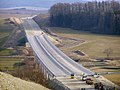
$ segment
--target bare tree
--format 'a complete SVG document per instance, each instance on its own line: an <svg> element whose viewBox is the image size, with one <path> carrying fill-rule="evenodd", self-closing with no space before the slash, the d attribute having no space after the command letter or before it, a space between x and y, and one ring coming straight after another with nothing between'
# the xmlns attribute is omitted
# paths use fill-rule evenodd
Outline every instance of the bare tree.
<svg viewBox="0 0 120 90"><path fill-rule="evenodd" d="M106 48L108 49L105 49L103 53L105 53L107 57L107 59L109 59L111 54L113 53L113 50L110 48Z"/></svg>
<svg viewBox="0 0 120 90"><path fill-rule="evenodd" d="M8 67L4 67L6 71L7 73L8 71Z"/></svg>

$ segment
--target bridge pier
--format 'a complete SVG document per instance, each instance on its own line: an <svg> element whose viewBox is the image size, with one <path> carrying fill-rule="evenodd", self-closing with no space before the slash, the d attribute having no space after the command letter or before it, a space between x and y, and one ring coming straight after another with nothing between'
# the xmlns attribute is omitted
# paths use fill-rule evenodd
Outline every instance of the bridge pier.
<svg viewBox="0 0 120 90"><path fill-rule="evenodd" d="M33 53L35 57L34 60L34 62L37 64L34 66L39 67L40 67L40 69L44 76L45 79L46 77L46 80L49 80L53 78L54 77L45 67L42 63L41 61L40 63L40 61L35 54L36 53Z"/></svg>
<svg viewBox="0 0 120 90"><path fill-rule="evenodd" d="M47 80L50 80L50 76L51 75L47 74Z"/></svg>
<svg viewBox="0 0 120 90"><path fill-rule="evenodd" d="M47 80L47 75L45 70L43 66L43 70L44 78L46 78Z"/></svg>
<svg viewBox="0 0 120 90"><path fill-rule="evenodd" d="M37 59L34 57L36 57L34 52L33 52L35 65L35 68L38 68L39 67L39 63Z"/></svg>

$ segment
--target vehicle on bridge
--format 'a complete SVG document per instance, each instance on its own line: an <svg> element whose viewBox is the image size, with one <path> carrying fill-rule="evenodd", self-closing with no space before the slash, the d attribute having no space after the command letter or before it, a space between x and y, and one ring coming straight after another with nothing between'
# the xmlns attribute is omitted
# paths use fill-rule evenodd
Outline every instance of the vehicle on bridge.
<svg viewBox="0 0 120 90"><path fill-rule="evenodd" d="M94 83L92 79L91 78L87 78L86 80L86 84L91 85L95 84Z"/></svg>

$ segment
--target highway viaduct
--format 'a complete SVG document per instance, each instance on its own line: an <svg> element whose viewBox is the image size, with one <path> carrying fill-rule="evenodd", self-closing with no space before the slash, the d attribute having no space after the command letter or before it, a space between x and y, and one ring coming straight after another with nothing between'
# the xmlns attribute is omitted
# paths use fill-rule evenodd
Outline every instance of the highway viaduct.
<svg viewBox="0 0 120 90"><path fill-rule="evenodd" d="M33 51L35 58L36 63L39 64L42 71L44 75L48 80L52 80L59 84L63 86L64 88L63 90L83 90L81 89L85 88L85 90L95 90L97 89L94 89L94 85L90 85L86 84L86 82L82 80L83 75L89 76L95 79L95 82L101 82L105 84L106 85L110 86L114 86L114 84L101 76L97 77L94 77L95 73L91 71L79 64L75 62L61 51L49 40L48 35L41 30L37 24L31 17L29 17L20 19L21 20L21 24L20 25L24 31L25 36L26 36L29 43ZM71 79L71 74L74 74L75 79ZM59 89L61 90L63 89Z"/></svg>

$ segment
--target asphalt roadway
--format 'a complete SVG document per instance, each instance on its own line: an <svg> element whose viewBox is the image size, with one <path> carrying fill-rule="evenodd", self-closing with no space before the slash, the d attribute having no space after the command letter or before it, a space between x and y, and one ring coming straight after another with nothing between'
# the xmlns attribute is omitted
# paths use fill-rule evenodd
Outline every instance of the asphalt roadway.
<svg viewBox="0 0 120 90"><path fill-rule="evenodd" d="M94 75L94 72L93 72L86 68L74 61L66 55L60 50L50 41L48 37L39 27L35 21L30 18L24 18L22 24L24 28L26 36L30 45L32 48L35 55L38 59L38 63L40 64L40 63L44 64L45 68L52 74L62 83L66 86L73 90L80 90L80 88L90 88L86 90L96 90L92 88L95 86L91 85L87 85L84 81L79 80L76 78L72 80L70 79L70 75L73 74L77 77L81 76L81 78L83 74L90 76ZM105 79L101 79L102 77L95 79L96 81L100 81L104 82ZM106 81L106 82L108 83L107 79ZM112 84L111 81L110 83Z"/></svg>

